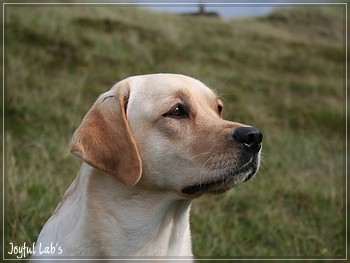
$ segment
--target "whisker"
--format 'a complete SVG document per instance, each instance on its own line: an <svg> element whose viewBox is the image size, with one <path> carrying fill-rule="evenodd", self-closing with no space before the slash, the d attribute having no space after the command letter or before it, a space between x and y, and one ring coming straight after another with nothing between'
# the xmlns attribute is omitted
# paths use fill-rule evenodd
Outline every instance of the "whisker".
<svg viewBox="0 0 350 263"><path fill-rule="evenodd" d="M204 163L201 168L199 175L199 181L201 186L201 182L204 182L204 180L202 180L202 179L205 174L205 168L208 162L214 158L213 156L212 156L208 158Z"/></svg>
<svg viewBox="0 0 350 263"><path fill-rule="evenodd" d="M225 86L228 81L232 79L232 76L227 77L224 81L219 81L219 82L214 89L213 89L215 93L220 89L221 89Z"/></svg>
<svg viewBox="0 0 350 263"><path fill-rule="evenodd" d="M199 154L198 154L192 157L189 161L191 161L198 157L206 154L210 154L212 152L204 152Z"/></svg>

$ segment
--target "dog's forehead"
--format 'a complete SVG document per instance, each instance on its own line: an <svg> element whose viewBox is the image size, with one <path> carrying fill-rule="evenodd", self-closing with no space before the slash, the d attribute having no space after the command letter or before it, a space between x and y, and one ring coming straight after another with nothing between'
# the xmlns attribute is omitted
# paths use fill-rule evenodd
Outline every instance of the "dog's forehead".
<svg viewBox="0 0 350 263"><path fill-rule="evenodd" d="M177 96L181 94L185 96L194 96L199 99L210 100L217 99L216 94L204 84L198 80L184 75L170 74L155 74L151 75L145 75L133 77L128 80L131 90L135 90L137 95L148 96L154 97L155 96L165 96L163 97Z"/></svg>

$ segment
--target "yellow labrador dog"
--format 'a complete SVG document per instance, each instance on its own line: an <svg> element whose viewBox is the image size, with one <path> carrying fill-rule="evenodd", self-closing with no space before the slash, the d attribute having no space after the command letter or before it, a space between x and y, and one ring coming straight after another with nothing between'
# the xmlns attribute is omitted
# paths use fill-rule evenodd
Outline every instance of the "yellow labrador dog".
<svg viewBox="0 0 350 263"><path fill-rule="evenodd" d="M110 90L100 96L86 115L78 129L74 133L71 144L71 152L83 160L80 172L65 194L62 200L42 230L36 243L36 255L53 256L87 256L100 257L123 256L192 256L189 217L190 206L192 200L206 193L218 194L252 178L258 169L262 142L262 135L260 131L252 127L222 119L221 114L223 106L217 95L198 80L183 75L167 74L155 74L131 77L119 82Z"/></svg>

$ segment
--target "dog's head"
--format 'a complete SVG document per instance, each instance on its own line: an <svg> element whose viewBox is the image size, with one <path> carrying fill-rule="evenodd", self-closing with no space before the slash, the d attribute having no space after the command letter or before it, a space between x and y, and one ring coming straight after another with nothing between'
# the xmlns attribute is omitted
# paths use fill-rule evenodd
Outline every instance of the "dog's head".
<svg viewBox="0 0 350 263"><path fill-rule="evenodd" d="M222 119L223 104L215 93L199 81L182 75L168 74L156 74L132 77L119 82L109 91L101 95L87 114L79 127L74 134L71 145L71 152L92 166L116 177L124 184L130 186L138 185L152 189L175 191L181 195L192 198L206 192L215 193L221 193L240 183L248 180L254 176L259 166L262 137L260 131L253 127Z"/></svg>

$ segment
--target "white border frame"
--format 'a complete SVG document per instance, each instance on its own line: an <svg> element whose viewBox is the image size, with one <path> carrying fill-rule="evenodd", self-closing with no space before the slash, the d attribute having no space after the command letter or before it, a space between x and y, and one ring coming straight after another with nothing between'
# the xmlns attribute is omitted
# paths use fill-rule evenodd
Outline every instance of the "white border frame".
<svg viewBox="0 0 350 263"><path fill-rule="evenodd" d="M347 29L348 21L347 17L348 3L346 2L320 2L322 3L312 2L275 3L269 2L252 2L244 3L246 2L234 3L207 3L203 3L210 6L217 5L233 6L237 5L248 6L258 5L277 6L315 5L345 5L345 236L345 258L334 258L336 259L328 258L294 258L282 259L266 258L262 259L250 258L217 259L211 258L193 258L196 260L220 260L218 261L227 260L249 260L254 261L259 260L264 261L287 260L285 261L298 260L312 261L321 260L319 261L328 260L348 260L348 213L347 198L348 200L347 189L348 184L347 177L347 162L348 158L347 153L347 133L348 135L347 122L348 117L347 114L347 78L347 68L348 28ZM20 259L11 259L5 258L5 179L5 111L5 34L5 7L13 5L56 5L60 6L67 5L119 5L138 6L142 7L146 6L167 5L181 5L186 6L199 4L199 2L165 3L158 2L142 3L124 3L126 2L118 3L105 2L97 3L22 3L17 2L17 3L2 3L3 29L3 48L2 52L3 64L2 62L3 70L3 81L2 86L3 84L2 97L3 95L2 106L3 113L2 120L3 157L2 159L3 165L2 174L3 194L2 198L3 202L3 214L2 218L3 222L3 239L2 237L3 245L3 260L28 260L28 258ZM123 260L137 260L141 261L148 260L166 260L183 261L187 258L151 258L128 258L94 259L83 258L79 259L61 258L52 258L52 260L82 260L86 261L97 260L114 260L118 261ZM49 259L44 259L36 258L36 260L47 260Z"/></svg>

